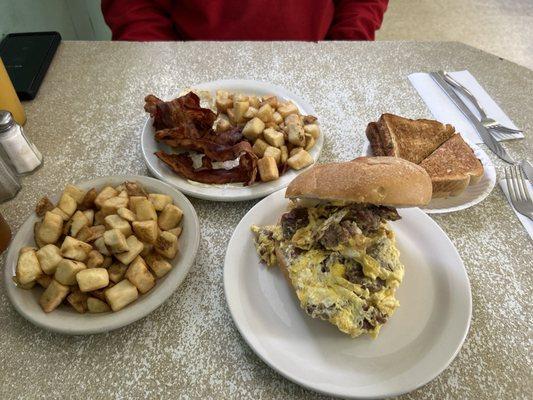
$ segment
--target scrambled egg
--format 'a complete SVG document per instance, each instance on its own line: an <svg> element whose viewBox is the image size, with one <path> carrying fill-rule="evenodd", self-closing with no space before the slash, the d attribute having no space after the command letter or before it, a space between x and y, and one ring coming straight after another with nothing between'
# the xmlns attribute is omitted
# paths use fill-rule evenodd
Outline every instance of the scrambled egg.
<svg viewBox="0 0 533 400"><path fill-rule="evenodd" d="M270 266L277 265L276 247L287 262L289 278L295 290L301 306L311 317L323 319L337 326L339 330L353 337L366 333L375 338L383 325L399 305L394 293L403 279L404 268L399 259L399 253L395 245L394 234L383 219L375 228L362 232L357 220L350 220L350 206L317 206L299 209L297 217L284 224L283 217L280 224L262 227L253 226L252 230L255 234L255 245L261 260Z"/></svg>

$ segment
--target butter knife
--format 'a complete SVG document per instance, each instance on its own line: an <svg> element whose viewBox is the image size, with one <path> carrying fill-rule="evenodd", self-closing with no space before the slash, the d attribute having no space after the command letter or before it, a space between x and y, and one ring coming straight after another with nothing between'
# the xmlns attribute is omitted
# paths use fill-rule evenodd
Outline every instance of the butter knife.
<svg viewBox="0 0 533 400"><path fill-rule="evenodd" d="M430 72L429 75L447 95L457 107L468 119L473 125L483 141L491 151L492 151L500 158L508 163L515 164L515 162L500 143L494 139L488 130L483 126L479 120L470 110L445 80L443 74L440 72Z"/></svg>
<svg viewBox="0 0 533 400"><path fill-rule="evenodd" d="M533 184L533 167L529 161L523 160L520 164L522 170L525 174L530 183Z"/></svg>

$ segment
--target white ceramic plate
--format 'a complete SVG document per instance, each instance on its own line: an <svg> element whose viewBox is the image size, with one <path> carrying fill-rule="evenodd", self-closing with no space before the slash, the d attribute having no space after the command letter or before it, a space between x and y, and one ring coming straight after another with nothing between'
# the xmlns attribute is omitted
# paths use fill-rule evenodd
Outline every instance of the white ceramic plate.
<svg viewBox="0 0 533 400"><path fill-rule="evenodd" d="M484 168L484 174L480 180L475 184L469 185L461 195L445 198L435 198L425 207L420 208L427 213L445 213L457 211L465 209L477 204L484 200L492 191L496 182L496 172L493 163L485 152L477 145L463 138L468 145L473 149L475 155L481 162ZM369 142L366 139L362 151L362 155L369 156L373 155Z"/></svg>
<svg viewBox="0 0 533 400"><path fill-rule="evenodd" d="M174 268L162 278L156 280L156 286L146 294L140 295L138 299L118 312L111 312L100 314L80 314L63 304L51 313L44 313L38 303L39 297L43 290L36 287L30 290L24 290L16 287L12 280L15 273L19 250L25 246L35 246L33 238L33 227L38 218L33 213L24 223L18 231L9 248L4 269L4 282L8 297L18 312L29 321L43 328L60 333L76 335L100 333L125 326L144 317L161 305L181 284L193 264L199 245L200 233L197 215L192 205L184 195L168 185L155 179L142 176L131 175L103 177L75 184L84 189L95 188L99 189L107 185L115 186L125 181L136 181L142 184L148 191L170 195L173 199L175 204L183 211L184 215L182 224L183 230L179 240L180 244L180 252L172 262ZM49 197L54 203L58 201L59 194Z"/></svg>
<svg viewBox="0 0 533 400"><path fill-rule="evenodd" d="M373 340L367 336L352 339L327 322L310 318L300 307L296 297L278 268L269 268L260 263L253 244L250 228L252 224L264 225L276 223L288 206L282 189L262 200L245 215L236 228L227 248L224 270L224 285L227 302L236 326L250 347L271 367L287 378L305 387L325 394L350 398L378 398L397 395L411 391L427 383L443 371L456 356L467 334L471 316L471 295L468 277L460 257L448 237L432 219L419 209L414 208L399 210L402 219L391 224L396 234L402 262L405 266L405 278L396 294L401 305L381 330L377 339Z"/></svg>
<svg viewBox="0 0 533 400"><path fill-rule="evenodd" d="M166 145L156 142L154 138L154 129L152 125L152 118L147 118L141 134L141 145L142 153L148 169L156 177L174 186L183 192L194 197L217 201L243 201L263 197L275 191L285 187L293 180L295 176L303 171L289 170L277 180L264 183L259 182L250 186L239 184L209 185L191 181L183 178L174 173L169 167L157 158L154 153L161 150L172 153L172 149ZM305 101L299 97L278 86L269 83L249 80L219 80L195 85L192 89L196 91L208 91L214 97L216 90L224 90L254 95L262 95L273 94L285 100L292 100L298 107L302 114L317 116L315 110ZM323 146L324 139L322 133L309 153L317 161ZM320 124L320 117L317 123Z"/></svg>

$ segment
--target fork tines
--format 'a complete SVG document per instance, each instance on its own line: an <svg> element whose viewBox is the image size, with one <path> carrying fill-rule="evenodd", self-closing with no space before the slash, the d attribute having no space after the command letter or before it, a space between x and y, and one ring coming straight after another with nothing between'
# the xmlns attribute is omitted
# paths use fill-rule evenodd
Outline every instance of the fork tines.
<svg viewBox="0 0 533 400"><path fill-rule="evenodd" d="M515 165L505 168L505 176L511 202L514 208L520 213L533 219L533 202L529 194L529 193L525 178L519 165Z"/></svg>

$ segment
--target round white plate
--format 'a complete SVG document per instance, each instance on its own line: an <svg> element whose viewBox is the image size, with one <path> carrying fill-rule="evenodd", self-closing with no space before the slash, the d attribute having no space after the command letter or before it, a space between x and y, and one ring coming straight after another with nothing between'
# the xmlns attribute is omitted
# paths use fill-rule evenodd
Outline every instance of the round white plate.
<svg viewBox="0 0 533 400"><path fill-rule="evenodd" d="M29 321L43 328L60 333L76 335L100 333L125 326L144 317L161 305L181 284L193 264L199 245L200 233L197 215L192 205L184 195L168 185L155 179L143 176L129 175L115 176L103 177L77 184L80 188L87 189L93 188L100 189L107 185L115 186L125 181L136 181L143 185L148 191L170 195L173 199L175 204L183 211L182 233L179 238L180 246L180 252L175 259L171 261L173 269L162 278L157 280L154 288L120 311L100 314L80 314L64 305L49 313L45 313L38 304L39 297L43 290L36 287L30 290L24 290L16 287L12 280L15 273L19 250L25 246L35 246L33 238L33 227L38 218L34 213L22 224L9 248L4 269L4 281L8 297L18 312ZM49 198L54 202L58 201L59 193Z"/></svg>
<svg viewBox="0 0 533 400"><path fill-rule="evenodd" d="M473 149L475 155L480 161L484 168L484 175L476 184L472 184L467 187L464 192L459 195L446 198L440 198L432 199L428 206L420 208L427 213L445 213L457 211L465 209L477 204L484 200L492 191L496 182L496 171L492 162L486 153L478 146L463 138L468 145ZM369 141L365 140L362 151L362 155L367 156L373 156Z"/></svg>
<svg viewBox="0 0 533 400"><path fill-rule="evenodd" d="M353 339L342 333L334 326L325 321L309 318L300 307L296 297L278 268L269 268L260 263L254 247L250 228L252 224L264 225L276 223L288 204L283 189L262 200L246 214L235 229L227 250L224 268L224 285L226 298L235 324L248 344L263 361L284 376L298 384L321 393L349 398L378 398L397 395L411 391L427 383L443 371L456 356L467 334L471 316L471 293L468 277L460 257L450 240L435 222L421 210L414 208L399 210L402 219L391 224L396 234L402 262L405 266L405 277L396 294L401 305L381 330L377 339L373 340L366 336Z"/></svg>
<svg viewBox="0 0 533 400"><path fill-rule="evenodd" d="M191 181L183 178L176 174L165 164L156 157L153 153L162 150L172 154L173 150L169 147L155 141L154 136L155 131L152 125L152 119L148 117L141 134L141 145L142 153L148 169L156 177L174 186L183 192L194 197L217 201L243 201L263 197L275 191L285 187L293 180L295 176L304 170L297 171L290 169L277 180L264 183L260 182L249 186L238 184L209 185ZM244 93L252 95L262 95L273 94L283 99L293 101L302 114L318 116L312 106L298 96L289 92L283 88L269 83L249 80L219 80L195 85L192 90L197 91L209 91L213 97L217 89ZM323 146L324 138L322 133L310 151L311 156L317 161Z"/></svg>

